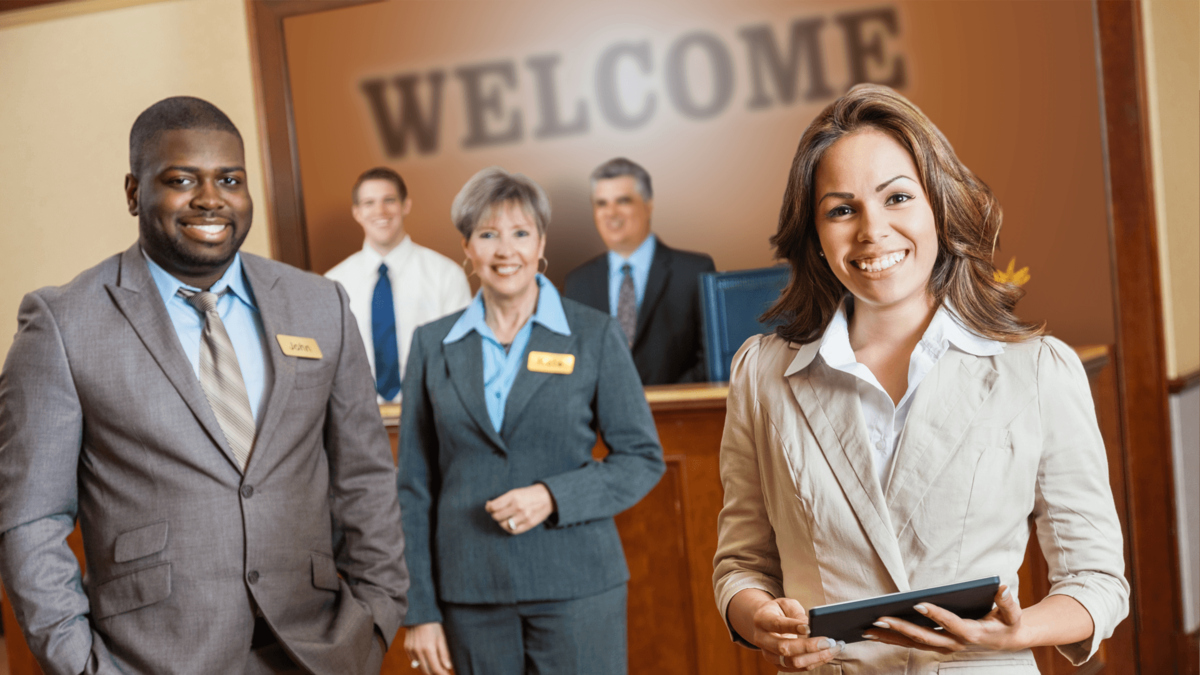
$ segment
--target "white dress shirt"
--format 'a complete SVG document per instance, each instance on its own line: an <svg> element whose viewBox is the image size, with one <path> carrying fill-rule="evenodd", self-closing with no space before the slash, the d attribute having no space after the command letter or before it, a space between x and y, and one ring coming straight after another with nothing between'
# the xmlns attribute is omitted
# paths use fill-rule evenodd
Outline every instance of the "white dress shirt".
<svg viewBox="0 0 1200 675"><path fill-rule="evenodd" d="M386 263L393 296L401 377L405 369L413 331L419 326L466 307L471 301L470 289L462 267L447 257L412 242L411 237L406 237L384 257L365 241L362 250L352 255L327 272L326 277L342 284L349 297L350 307L355 317L374 374L374 352L371 310L374 290L379 278L379 265Z"/></svg>
<svg viewBox="0 0 1200 675"><path fill-rule="evenodd" d="M873 451L874 466L881 488L886 492L891 466L916 390L924 378L951 347L976 356L991 356L1004 353L1003 343L972 334L956 320L953 310L944 303L937 311L910 358L907 389L897 406L868 367L858 362L849 340L848 325L844 303L838 310L820 340L802 346L788 370L788 374L804 369L819 354L828 366L855 376L862 413Z"/></svg>

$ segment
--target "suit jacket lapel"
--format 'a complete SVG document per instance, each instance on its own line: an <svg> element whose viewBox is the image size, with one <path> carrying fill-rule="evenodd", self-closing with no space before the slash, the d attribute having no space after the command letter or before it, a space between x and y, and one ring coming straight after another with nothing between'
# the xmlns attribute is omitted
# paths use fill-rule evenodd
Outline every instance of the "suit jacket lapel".
<svg viewBox="0 0 1200 675"><path fill-rule="evenodd" d="M494 428L488 415L485 401L481 337L473 330L461 339L449 344L443 344L443 354L451 380L464 406L477 425L496 446L507 454L508 450L502 438Z"/></svg>
<svg viewBox="0 0 1200 675"><path fill-rule="evenodd" d="M660 240L655 243L655 249L637 322L633 347L637 347L644 337L646 326L664 292L671 275L670 265L671 257L671 250Z"/></svg>
<svg viewBox="0 0 1200 675"><path fill-rule="evenodd" d="M265 406L260 407L257 432L253 450L248 468L256 466L255 457L259 458L258 465L269 450L271 437L277 428L292 390L295 377L295 360L283 354L276 338L278 334L300 335L303 331L297 331L290 307L281 295L273 292L278 276L274 274L254 256L243 254L242 264L262 322L264 346L269 356L269 362L272 372L267 374L266 381L269 387L269 392Z"/></svg>
<svg viewBox="0 0 1200 675"><path fill-rule="evenodd" d="M908 580L896 534L878 480L874 474L873 462L853 376L839 372L818 361L803 371L788 378L791 389L849 503L899 591L909 591Z"/></svg>
<svg viewBox="0 0 1200 675"><path fill-rule="evenodd" d="M565 377L562 375L529 371L524 363L516 377L506 403L502 432L506 433L513 428L515 422L538 389L552 378ZM536 322L532 327L532 331L526 352L539 351L563 354L571 353L576 341L575 335L565 336L551 331Z"/></svg>
<svg viewBox="0 0 1200 675"><path fill-rule="evenodd" d="M994 387L997 373L990 360L950 350L939 361L919 386L896 452L887 491L887 502L898 535L903 532L932 484L958 448L963 436Z"/></svg>
<svg viewBox="0 0 1200 675"><path fill-rule="evenodd" d="M176 332L141 252L140 245L136 243L122 254L117 284L105 284L108 293L139 337L141 341L190 409L206 432L236 469L238 465L196 375L181 346Z"/></svg>

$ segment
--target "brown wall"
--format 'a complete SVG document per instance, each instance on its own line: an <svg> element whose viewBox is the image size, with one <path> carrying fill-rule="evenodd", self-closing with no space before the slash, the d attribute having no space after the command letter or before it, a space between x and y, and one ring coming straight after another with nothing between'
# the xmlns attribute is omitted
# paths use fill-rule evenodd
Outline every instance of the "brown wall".
<svg viewBox="0 0 1200 675"><path fill-rule="evenodd" d="M792 153L803 128L823 106L852 83L855 63L845 24L848 15L876 10L896 21L892 32L880 18L861 22L859 57L867 79L892 80L902 62L900 88L939 125L966 164L994 189L1005 209L1006 223L996 261L1001 268L1013 257L1033 275L1019 311L1025 318L1050 320L1051 332L1076 345L1114 341L1091 5L1081 2L901 2L882 3L688 2L593 3L422 1L396 0L286 19L285 28L311 258L314 270L322 272L361 246L361 234L349 215L349 189L359 171L383 163L403 173L416 203L407 224L414 240L460 260L459 240L448 219L450 200L470 174L493 163L526 173L547 188L555 210L547 253L552 281L603 248L591 225L586 176L595 165L615 155L627 155L646 166L655 179L655 231L670 245L712 253L720 270L771 265L769 246ZM667 61L671 47L696 30L712 36L730 54L732 93L726 108L706 119L685 116L671 100ZM764 87L771 105L755 110L752 65L741 29L766 26L784 47L794 20L821 21L818 41L827 93L813 85L807 51L802 51L795 99L783 104L773 86ZM423 154L409 137L406 154L389 156L362 83L381 79L385 104L396 123L400 102L395 76L418 74L421 108L428 110L428 72L444 72L437 149ZM627 61L622 72L631 109L651 92L657 107L647 123L633 130L617 129L600 110L595 73L604 50L623 41L650 43L651 70L643 76ZM509 89L498 78L484 79L483 91L499 91L498 112L484 122L493 135L509 128L514 110L522 116L520 140L470 147L465 84L457 68L511 61L516 83ZM589 130L581 134L536 139L540 116L536 79L526 59L551 54L560 56L555 76L562 121L573 121L577 100L587 108ZM715 88L708 60L695 48L683 62L693 97L703 105ZM868 49L878 40L878 58Z"/></svg>

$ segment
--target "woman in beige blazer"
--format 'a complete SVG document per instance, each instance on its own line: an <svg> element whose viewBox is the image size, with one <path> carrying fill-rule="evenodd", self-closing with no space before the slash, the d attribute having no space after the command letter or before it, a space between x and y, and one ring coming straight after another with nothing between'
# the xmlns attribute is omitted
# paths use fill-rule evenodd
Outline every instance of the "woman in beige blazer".
<svg viewBox="0 0 1200 675"><path fill-rule="evenodd" d="M756 648L781 671L811 670L818 673L1038 673L1030 647L1053 644L1075 664L1087 661L1128 611L1128 585L1123 576L1122 537L1111 494L1104 451L1084 370L1074 351L1013 315L1020 288L993 279L992 255L1002 217L991 191L958 161L946 139L916 107L886 86L860 85L827 107L800 140L773 244L793 268L792 280L768 315L784 322L776 334L751 338L735 356L720 463L726 501L720 516L714 583L716 600L735 640ZM1003 579L991 615L974 622L929 604L917 608L943 627L936 632L887 616L862 641L844 645L810 633L805 608L992 576ZM1035 605L1021 609L1015 598L1032 516L1050 570L1051 595Z"/></svg>

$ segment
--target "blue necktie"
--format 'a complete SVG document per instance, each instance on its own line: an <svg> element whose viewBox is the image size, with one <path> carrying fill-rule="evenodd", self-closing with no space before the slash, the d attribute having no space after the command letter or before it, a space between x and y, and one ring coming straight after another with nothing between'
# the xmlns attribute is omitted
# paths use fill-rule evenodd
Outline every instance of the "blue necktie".
<svg viewBox="0 0 1200 675"><path fill-rule="evenodd" d="M376 381L376 389L380 396L389 401L394 399L401 389L398 347L393 295L386 264L381 264L379 268L379 278L374 290L372 302L372 332L374 348Z"/></svg>

